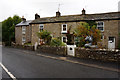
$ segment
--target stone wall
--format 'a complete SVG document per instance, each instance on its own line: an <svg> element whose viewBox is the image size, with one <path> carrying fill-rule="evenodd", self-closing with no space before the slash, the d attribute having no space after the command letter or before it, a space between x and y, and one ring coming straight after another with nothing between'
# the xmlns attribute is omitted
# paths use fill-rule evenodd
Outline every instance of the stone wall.
<svg viewBox="0 0 120 80"><path fill-rule="evenodd" d="M113 50L115 51L110 50L102 49L104 50L93 49L89 49L75 48L75 57L85 59L92 59L104 61L120 61L120 51L118 50ZM43 46L38 46L37 52L42 53L46 53L55 54L67 56L67 48L65 47L57 47Z"/></svg>
<svg viewBox="0 0 120 80"><path fill-rule="evenodd" d="M75 48L75 56L74 57L85 59L91 59L103 61L120 61L120 50L112 50L100 49L102 50L94 49L89 49L79 48ZM60 55L65 56L67 56L67 47L59 47L45 46L38 46L37 50L36 51L36 52L41 53L47 53ZM34 50L34 46L19 46L21 45L17 46L19 45L15 45L11 47L22 49L29 50Z"/></svg>
<svg viewBox="0 0 120 80"><path fill-rule="evenodd" d="M15 48L22 49L34 51L34 46L27 46L19 45L15 45L11 47Z"/></svg>
<svg viewBox="0 0 120 80"><path fill-rule="evenodd" d="M54 54L61 55L65 56L66 54L66 47L56 47L44 46L38 46L37 52L42 53L47 53Z"/></svg>
<svg viewBox="0 0 120 80"><path fill-rule="evenodd" d="M106 61L120 61L120 51L116 50L115 51L109 50L100 50L90 49L86 49L76 48L75 51L75 57L86 59L92 59Z"/></svg>

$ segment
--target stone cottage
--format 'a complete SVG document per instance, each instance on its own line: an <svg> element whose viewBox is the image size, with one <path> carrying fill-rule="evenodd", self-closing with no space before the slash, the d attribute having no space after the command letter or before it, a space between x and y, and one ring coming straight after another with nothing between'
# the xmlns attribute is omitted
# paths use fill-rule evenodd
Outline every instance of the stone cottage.
<svg viewBox="0 0 120 80"><path fill-rule="evenodd" d="M86 14L85 10L83 8L82 13L83 14L75 15L71 15L61 16L61 14L58 10L58 12L56 12L56 16L54 17L49 17L41 18L39 17L41 16L37 15L38 17L34 20L31 22L30 21L31 31L31 42L33 46L37 41L39 44L39 40L36 34L38 32L42 30L46 30L50 32L51 32L53 38L54 37L60 37L62 41L66 43L67 42L67 38L66 34L69 32L71 36L72 36L74 29L75 28L79 25L80 22L95 21L97 23L97 27L100 31L101 30L102 37L101 38L102 41L101 44L103 48L118 48L118 42L120 39L119 40L120 26L120 12L111 12L107 13L91 14ZM16 42L20 42L21 39L18 40L17 37L19 36L16 36ZM72 42L74 42L74 37L71 37L72 38Z"/></svg>
<svg viewBox="0 0 120 80"><path fill-rule="evenodd" d="M16 25L15 30L15 38L16 44L20 45L24 45L22 44L30 42L31 44L31 28L29 24L29 23L33 21L31 20L26 20L23 16L22 18L22 22Z"/></svg>

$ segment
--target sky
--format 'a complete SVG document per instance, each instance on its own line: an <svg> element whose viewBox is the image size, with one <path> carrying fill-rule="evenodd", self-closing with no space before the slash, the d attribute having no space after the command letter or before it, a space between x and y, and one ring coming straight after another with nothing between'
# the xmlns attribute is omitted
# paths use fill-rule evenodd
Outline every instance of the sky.
<svg viewBox="0 0 120 80"><path fill-rule="evenodd" d="M34 20L35 17L34 17L37 12L40 16L41 17L51 17L56 15L56 11L58 11L58 6L59 8L60 13L61 11L61 15L68 15L81 14L82 9L84 8L86 10L86 14L102 13L111 12L117 12L118 10L118 3L120 0L0 0L0 22L8 18L9 17L14 17L12 16L17 15L21 17L23 16L28 20ZM60 7L59 5L60 3Z"/></svg>

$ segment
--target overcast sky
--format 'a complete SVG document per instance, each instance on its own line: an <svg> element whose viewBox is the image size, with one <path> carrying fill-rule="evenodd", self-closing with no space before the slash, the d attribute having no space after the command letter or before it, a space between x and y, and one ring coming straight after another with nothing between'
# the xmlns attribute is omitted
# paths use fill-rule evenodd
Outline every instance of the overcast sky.
<svg viewBox="0 0 120 80"><path fill-rule="evenodd" d="M60 7L61 16L62 15L66 15L81 14L81 11L84 7L85 9L87 14L100 13L110 12L114 12L118 11L118 3L120 0L0 0L0 22L4 20L5 19L6 19L11 16L12 17L14 16L12 15L17 15L21 17L23 16L28 20L33 20L34 18L35 13L37 13L42 17L51 17L56 15L56 11L58 11L58 5L61 4Z"/></svg>

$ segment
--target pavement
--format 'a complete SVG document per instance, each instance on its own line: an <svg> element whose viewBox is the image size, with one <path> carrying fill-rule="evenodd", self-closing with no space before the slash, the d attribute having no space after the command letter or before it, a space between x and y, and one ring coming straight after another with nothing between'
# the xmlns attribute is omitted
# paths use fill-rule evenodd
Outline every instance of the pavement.
<svg viewBox="0 0 120 80"><path fill-rule="evenodd" d="M67 57L53 54L43 53L39 53L32 51L25 50L19 49L9 48L3 47L2 49L3 57L2 55L3 60L2 64L6 67L11 74L14 75L15 78L19 80L21 78L116 78L120 78L120 75L119 64L114 62L105 62L93 60L82 59L71 57ZM6 78L11 78L4 70L3 73L3 77Z"/></svg>

